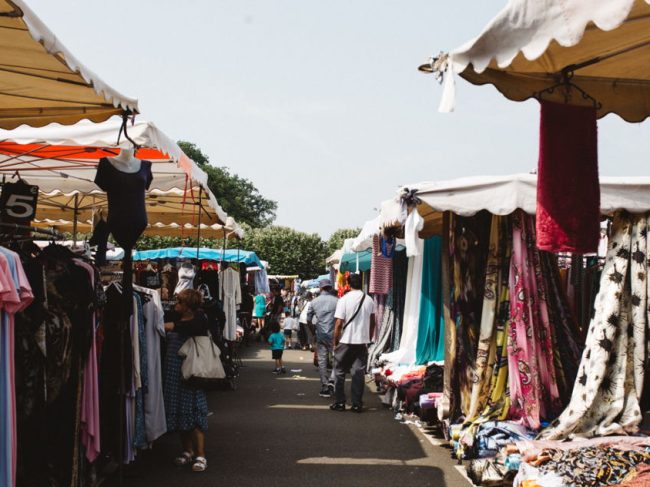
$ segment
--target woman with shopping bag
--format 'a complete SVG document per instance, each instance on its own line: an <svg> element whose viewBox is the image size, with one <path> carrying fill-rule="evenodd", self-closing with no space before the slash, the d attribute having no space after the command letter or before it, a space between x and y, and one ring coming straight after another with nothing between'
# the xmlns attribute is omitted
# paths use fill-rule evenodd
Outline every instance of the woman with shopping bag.
<svg viewBox="0 0 650 487"><path fill-rule="evenodd" d="M186 289L178 294L175 308L174 319L166 323L167 339L166 367L164 385L164 399L168 432L179 432L183 450L175 460L176 466L191 466L194 472L204 472L207 467L205 452L205 432L207 428L208 405L205 391L190 380L193 372L211 367L195 358L205 349L207 357L214 358L215 353L205 342L211 342L207 319L204 313L199 309L202 303L202 293L193 289ZM216 360L220 363L218 348L216 348ZM184 378L182 369L189 376Z"/></svg>

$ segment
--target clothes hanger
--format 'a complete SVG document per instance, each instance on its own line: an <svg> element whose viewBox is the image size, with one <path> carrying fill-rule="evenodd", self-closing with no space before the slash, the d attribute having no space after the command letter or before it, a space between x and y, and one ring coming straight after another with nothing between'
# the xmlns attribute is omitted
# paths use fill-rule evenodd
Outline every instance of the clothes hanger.
<svg viewBox="0 0 650 487"><path fill-rule="evenodd" d="M559 79L556 83L549 87L534 93L532 96L541 102L544 95L550 95L554 93L557 88L564 88L564 101L567 105L571 100L571 90L576 90L582 97L582 99L590 101L594 109L598 110L602 108L602 103L601 103L577 85L571 81L574 75L572 70L565 68L560 73Z"/></svg>

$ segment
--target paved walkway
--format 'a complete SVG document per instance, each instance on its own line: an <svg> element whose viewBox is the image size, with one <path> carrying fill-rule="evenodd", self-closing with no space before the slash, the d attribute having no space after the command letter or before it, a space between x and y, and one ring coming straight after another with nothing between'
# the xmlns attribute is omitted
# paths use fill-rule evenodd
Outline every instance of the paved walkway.
<svg viewBox="0 0 650 487"><path fill-rule="evenodd" d="M368 409L363 414L332 412L327 408L331 400L318 397L319 383L309 352L285 351L287 375L277 377L271 373L270 351L253 347L244 352L244 362L237 392L212 392L209 398L210 408L214 413L209 419L209 429L207 438L208 470L200 475L174 466L172 460L179 450L177 437L170 435L158 441L152 451L142 453L135 466L127 470L124 486L190 486L285 487L406 486L465 487L469 484L457 471L447 449L433 446L410 427L393 420L391 412L383 408L376 395L368 389L364 398Z"/></svg>

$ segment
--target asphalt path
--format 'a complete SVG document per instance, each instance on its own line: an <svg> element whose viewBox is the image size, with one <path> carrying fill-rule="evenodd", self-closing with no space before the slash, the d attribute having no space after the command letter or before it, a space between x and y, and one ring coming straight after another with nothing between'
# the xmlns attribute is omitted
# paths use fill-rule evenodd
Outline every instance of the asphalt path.
<svg viewBox="0 0 650 487"><path fill-rule="evenodd" d="M269 350L254 346L243 351L244 366L241 370L238 391L215 391L209 394L210 415L206 441L208 466L207 472L197 473L173 465L173 459L180 451L178 437L170 434L157 441L152 450L141 452L136 463L125 470L124 485L128 487L204 486L273 487L408 486L465 487L469 484L457 471L447 449L433 445L413 427L394 420L392 412L382 406L372 387L367 388L364 399L367 409L362 413L329 411L330 400L318 396L320 385L310 352L285 351L286 375L276 376L272 373L272 363ZM107 483L112 487L118 485L114 479Z"/></svg>

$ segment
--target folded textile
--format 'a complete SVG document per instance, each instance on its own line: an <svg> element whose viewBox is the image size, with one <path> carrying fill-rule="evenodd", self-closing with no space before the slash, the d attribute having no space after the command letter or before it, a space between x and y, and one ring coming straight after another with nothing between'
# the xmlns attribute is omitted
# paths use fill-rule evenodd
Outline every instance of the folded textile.
<svg viewBox="0 0 650 487"><path fill-rule="evenodd" d="M634 451L625 451L607 447L597 446L570 450L546 450L545 454L550 456L550 460L537 467L542 474L552 473L561 477L565 485L574 485L583 487L616 485L622 483L627 477L638 465L650 462L650 453Z"/></svg>
<svg viewBox="0 0 650 487"><path fill-rule="evenodd" d="M596 108L541 101L540 145L538 169L537 198L537 245L539 249L554 252L590 253L598 250L600 231L600 191L598 175Z"/></svg>
<svg viewBox="0 0 650 487"><path fill-rule="evenodd" d="M515 442L515 446L522 455L538 456L541 451L546 449L563 450L570 450L594 446L609 447L615 448L621 450L626 450L645 451L647 447L650 447L650 437L644 436L611 436L607 437L599 437L588 439L576 439L572 441L544 440L523 440Z"/></svg>

